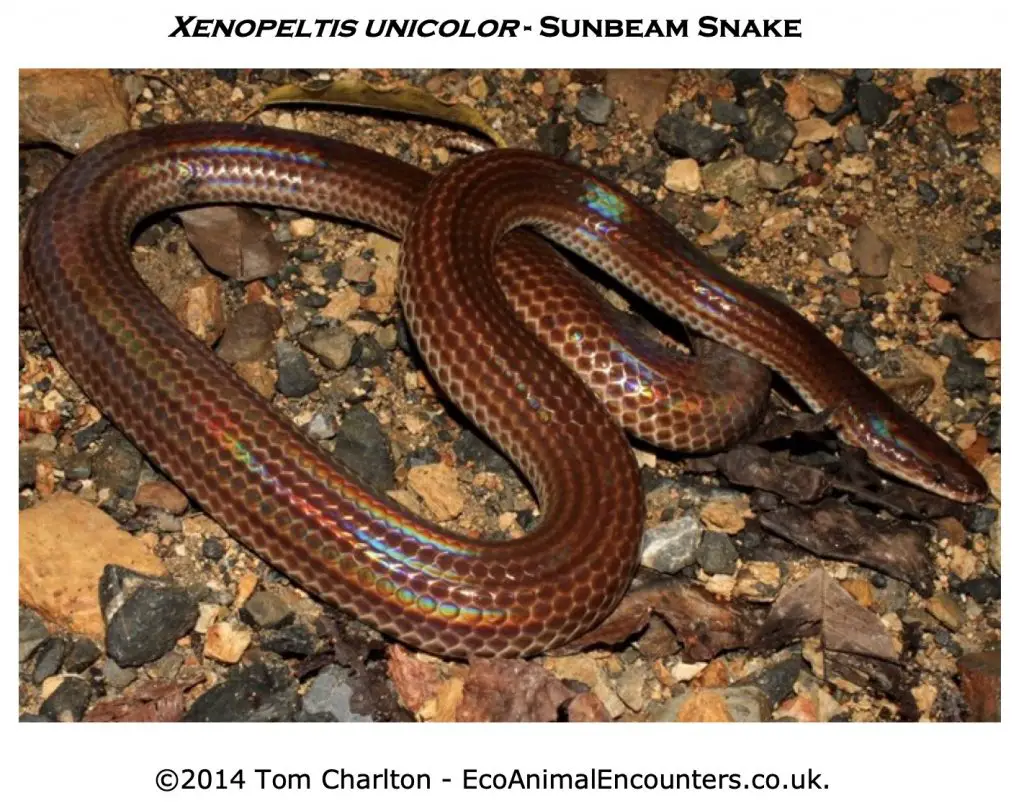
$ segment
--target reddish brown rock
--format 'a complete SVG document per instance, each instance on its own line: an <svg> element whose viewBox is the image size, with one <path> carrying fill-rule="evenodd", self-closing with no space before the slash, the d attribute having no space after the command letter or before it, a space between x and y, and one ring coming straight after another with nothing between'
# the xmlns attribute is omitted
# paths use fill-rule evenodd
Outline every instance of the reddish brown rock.
<svg viewBox="0 0 1024 811"><path fill-rule="evenodd" d="M1000 648L989 651L969 654L961 658L958 664L962 692L968 708L968 716L972 721L997 722L1001 720L1001 655Z"/></svg>
<svg viewBox="0 0 1024 811"><path fill-rule="evenodd" d="M946 113L946 128L954 137L962 137L978 131L981 127L977 117L976 107L968 101L951 106Z"/></svg>
<svg viewBox="0 0 1024 811"><path fill-rule="evenodd" d="M53 143L74 154L129 128L130 121L123 89L107 70L47 70L25 69L19 73L19 140L26 143L41 142Z"/></svg>
<svg viewBox="0 0 1024 811"><path fill-rule="evenodd" d="M182 515L188 509L188 499L186 495L171 483L166 481L151 481L140 484L134 499L137 506L142 507L151 507L164 510L175 515Z"/></svg>
<svg viewBox="0 0 1024 811"><path fill-rule="evenodd" d="M628 111L637 115L644 131L651 131L663 111L675 76L673 70L655 70L612 69L608 71L605 81L605 92L610 98L619 100Z"/></svg>

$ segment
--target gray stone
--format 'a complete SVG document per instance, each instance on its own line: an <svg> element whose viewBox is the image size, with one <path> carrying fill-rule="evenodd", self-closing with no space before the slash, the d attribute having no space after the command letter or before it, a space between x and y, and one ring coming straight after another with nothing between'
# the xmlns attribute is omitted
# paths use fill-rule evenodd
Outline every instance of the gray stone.
<svg viewBox="0 0 1024 811"><path fill-rule="evenodd" d="M758 176L757 163L749 158L744 157L724 160L710 164L703 169L702 174L706 193L712 197L719 198L726 197L741 205L748 203L756 193Z"/></svg>
<svg viewBox="0 0 1024 811"><path fill-rule="evenodd" d="M336 418L331 414L318 411L311 419L305 427L306 433L310 438L318 441L332 438L336 435L338 428L338 423Z"/></svg>
<svg viewBox="0 0 1024 811"><path fill-rule="evenodd" d="M142 470L143 462L142 454L124 435L114 430L107 430L100 441L99 447L92 459L93 476L99 489L108 488L119 497L129 499L134 497Z"/></svg>
<svg viewBox="0 0 1024 811"><path fill-rule="evenodd" d="M304 712L313 715L329 712L338 722L364 722L373 720L368 716L354 712L351 707L353 690L347 679L347 672L338 665L330 665L319 673L303 698L302 707Z"/></svg>
<svg viewBox="0 0 1024 811"><path fill-rule="evenodd" d="M294 617L294 612L278 595L265 591L259 591L246 602L240 613L243 620L254 627L261 628L277 628L283 626Z"/></svg>
<svg viewBox="0 0 1024 811"><path fill-rule="evenodd" d="M282 341L277 343L276 348L278 375L277 387L279 392L288 397L298 398L317 390L318 383L309 366L308 360L302 351L290 342Z"/></svg>
<svg viewBox="0 0 1024 811"><path fill-rule="evenodd" d="M49 633L44 623L37 613L30 609L23 607L19 607L19 661L24 663L48 637Z"/></svg>
<svg viewBox="0 0 1024 811"><path fill-rule="evenodd" d="M122 668L113 659L108 659L104 661L101 669L104 680L108 685L118 690L122 690L134 682L137 677L137 671L133 668Z"/></svg>
<svg viewBox="0 0 1024 811"><path fill-rule="evenodd" d="M352 358L355 336L348 330L340 326L312 329L300 337L300 344L306 349L315 355L324 366L332 370L342 370L349 364Z"/></svg>
<svg viewBox="0 0 1024 811"><path fill-rule="evenodd" d="M381 492L395 488L394 465L391 457L388 440L381 429L376 417L363 406L356 406L343 417L335 442L334 457L370 486Z"/></svg>
<svg viewBox="0 0 1024 811"><path fill-rule="evenodd" d="M576 111L579 118L585 122L599 125L603 125L608 121L614 106L612 99L594 88L586 88L579 95Z"/></svg>
<svg viewBox="0 0 1024 811"><path fill-rule="evenodd" d="M702 569L709 574L734 574L738 557L738 551L729 536L721 532L706 532L697 552L696 558Z"/></svg>
<svg viewBox="0 0 1024 811"><path fill-rule="evenodd" d="M759 184L764 188L777 191L781 191L793 183L796 178L796 171L790 164L774 164L763 162L758 165L757 172Z"/></svg>
<svg viewBox="0 0 1024 811"><path fill-rule="evenodd" d="M651 527L644 531L641 549L641 565L668 574L673 574L695 562L698 548L701 538L701 528L699 520L695 515L688 513L669 522Z"/></svg>

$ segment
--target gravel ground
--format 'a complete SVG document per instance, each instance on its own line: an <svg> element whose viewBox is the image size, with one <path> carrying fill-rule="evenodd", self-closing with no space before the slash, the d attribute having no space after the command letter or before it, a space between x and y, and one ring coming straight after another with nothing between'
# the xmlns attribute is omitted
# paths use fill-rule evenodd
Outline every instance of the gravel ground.
<svg viewBox="0 0 1024 811"><path fill-rule="evenodd" d="M314 601L229 537L168 482L88 402L56 361L27 310L21 316L19 488L22 521L19 709L24 719L539 720L988 720L999 717L1000 187L1000 75L981 71L353 71L143 71L100 78L129 99L123 123L135 127L190 120L240 120L279 84L357 75L377 86L412 86L474 109L513 146L549 151L623 185L733 271L783 297L969 456L988 478L996 495L983 505L963 509L895 489L879 491L868 473L828 438L768 442L754 481L752 456L688 459L637 445L649 510L644 562L631 602L595 648L519 663L448 663L410 652ZM516 537L536 520L535 502L517 475L437 393L407 336L394 293L397 245L364 229L265 210L240 224L161 218L142 231L133 254L137 267L162 300L296 424L398 501L445 526L497 538ZM256 121L344 139L435 171L459 158L446 144L450 126L317 106L258 111ZM229 233L267 262L269 275L246 282L213 274L198 255ZM22 218L66 157L49 148L21 151ZM36 98L74 92L42 79ZM798 632L783 616L795 605L805 621ZM614 304L630 306L619 290L604 289ZM81 588L81 601L54 598ZM88 561L83 546L104 550Z"/></svg>

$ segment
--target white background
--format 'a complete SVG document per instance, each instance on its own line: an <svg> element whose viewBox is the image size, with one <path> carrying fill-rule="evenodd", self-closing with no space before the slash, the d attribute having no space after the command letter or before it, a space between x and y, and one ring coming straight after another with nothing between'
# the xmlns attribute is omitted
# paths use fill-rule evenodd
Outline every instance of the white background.
<svg viewBox="0 0 1024 811"><path fill-rule="evenodd" d="M7 743L3 774L5 804L26 801L46 807L105 807L280 808L303 802L319 807L458 807L517 808L575 803L591 808L625 808L640 804L661 808L930 808L1007 807L1000 795L1020 796L1010 781L1020 774L1020 734L1019 599L1015 593L1021 524L1014 497L1006 506L1004 520L1005 613L1003 723L999 725L647 725L471 726L355 725L225 726L19 725L15 722L14 603L16 588L15 369L3 376L4 464L6 585L3 650L7 651L4 736ZM22 67L818 67L1004 67L1004 164L1008 179L1004 203L1007 301L1020 300L1017 231L1016 149L1021 98L1018 77L1020 30L996 2L724 2L446 3L426 1L377 3L221 2L44 3L19 0L4 18L6 153L3 204L8 266L2 278L8 310L0 340L13 367L16 324L16 69ZM604 766L624 771L823 772L828 792L698 791L667 796L639 793L457 792L462 767L572 771ZM167 39L177 13L204 17L515 18L535 24L534 33L514 40L250 39ZM244 791L159 793L153 785L157 770L162 768L261 769L318 774L325 769L430 771L438 788L429 793L259 792L251 780ZM685 17L691 20L691 38L656 40L542 39L537 22L548 14L567 18ZM696 20L705 13L721 17L801 17L802 39L745 40L696 38ZM1006 319L1004 393L1011 415L1018 399L1020 328ZM1003 493L1015 494L1019 453L1015 419L1007 419ZM441 776L457 778L451 787L440 787Z"/></svg>

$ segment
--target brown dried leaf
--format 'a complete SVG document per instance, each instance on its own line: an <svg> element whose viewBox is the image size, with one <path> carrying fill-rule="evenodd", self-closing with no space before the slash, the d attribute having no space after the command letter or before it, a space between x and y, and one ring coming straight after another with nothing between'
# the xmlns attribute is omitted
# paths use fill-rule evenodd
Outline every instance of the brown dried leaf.
<svg viewBox="0 0 1024 811"><path fill-rule="evenodd" d="M908 720L916 720L920 714L911 692L912 675L898 665L872 657L840 652L826 652L824 659L825 676L834 683L841 685L846 682L846 689L851 684L861 688L870 689L887 697L899 706L902 717Z"/></svg>
<svg viewBox="0 0 1024 811"><path fill-rule="evenodd" d="M179 212L179 216L189 241L207 266L224 275L244 282L273 275L282 267L285 259L284 251L274 239L269 225L258 215L249 209L231 206L211 206Z"/></svg>
<svg viewBox="0 0 1024 811"><path fill-rule="evenodd" d="M745 441L749 444L763 444L774 440L788 438L796 434L818 434L829 429L832 415L830 411L823 411L816 414L790 411L780 412L776 411L770 414Z"/></svg>
<svg viewBox="0 0 1024 811"><path fill-rule="evenodd" d="M93 705L86 714L84 720L95 722L173 722L180 721L184 714L186 693L202 680L202 675L197 673L190 679L183 681L173 681L155 680L141 684L130 693L116 698L102 700Z"/></svg>
<svg viewBox="0 0 1024 811"><path fill-rule="evenodd" d="M785 588L773 606L759 633L758 647L762 649L778 648L797 639L819 634L826 650L864 655L890 661L897 661L898 655L886 628L874 613L858 604L851 595L823 570L819 568L806 578Z"/></svg>
<svg viewBox="0 0 1024 811"><path fill-rule="evenodd" d="M652 612L662 618L673 630L684 648L686 655L694 660L709 660L722 651L747 646L754 637L760 613L755 607L721 601L702 588L669 579L629 593L605 622L557 651L557 656L573 653L595 645L611 645L621 643L645 628Z"/></svg>
<svg viewBox="0 0 1024 811"><path fill-rule="evenodd" d="M413 87L379 89L356 77L346 77L332 82L313 82L302 85L286 85L269 92L263 101L263 107L285 104L332 104L342 106L378 109L409 114L448 122L480 132L489 138L499 147L505 147L506 143L502 136L487 124L478 111L463 104L447 104L424 90Z"/></svg>
<svg viewBox="0 0 1024 811"><path fill-rule="evenodd" d="M922 527L905 521L885 520L830 499L813 508L786 507L760 516L761 524L767 529L821 557L853 561L908 583L925 596L932 593L932 564L927 551L928 534Z"/></svg>
<svg viewBox="0 0 1024 811"><path fill-rule="evenodd" d="M795 504L819 501L830 485L830 477L821 470L792 462L780 454L773 454L763 448L752 445L741 445L715 457L716 467L732 483L748 487L753 487L778 494L787 501Z"/></svg>

